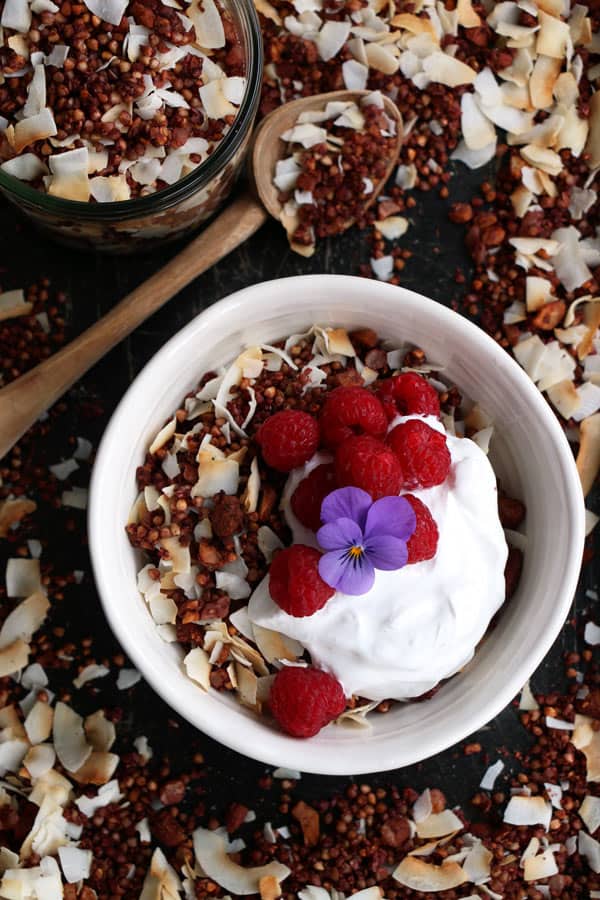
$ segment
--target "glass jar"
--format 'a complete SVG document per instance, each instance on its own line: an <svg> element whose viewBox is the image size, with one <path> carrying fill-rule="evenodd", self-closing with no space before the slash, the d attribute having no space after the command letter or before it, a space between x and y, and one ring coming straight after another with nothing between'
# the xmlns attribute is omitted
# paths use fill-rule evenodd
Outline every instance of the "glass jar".
<svg viewBox="0 0 600 900"><path fill-rule="evenodd" d="M189 174L173 184L153 194L131 200L100 203L71 201L55 197L38 190L0 170L0 192L44 232L65 245L111 253L128 253L142 251L158 243L173 241L192 231L212 215L228 196L240 171L250 140L260 97L263 61L262 42L259 21L252 0L223 0L223 6L231 16L241 41L245 60L246 90L237 115L230 129L211 155Z"/></svg>

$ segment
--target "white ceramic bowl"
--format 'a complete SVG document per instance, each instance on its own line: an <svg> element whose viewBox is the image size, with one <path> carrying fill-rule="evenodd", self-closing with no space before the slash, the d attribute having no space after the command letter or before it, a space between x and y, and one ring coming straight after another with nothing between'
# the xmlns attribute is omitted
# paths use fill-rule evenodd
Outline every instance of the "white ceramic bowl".
<svg viewBox="0 0 600 900"><path fill-rule="evenodd" d="M322 774L354 774L385 770L415 763L460 741L493 718L511 701L548 652L566 617L577 583L584 538L583 497L570 448L549 406L519 366L476 326L433 301L399 287L346 276L317 275L291 278L255 285L226 298L199 315L165 345L135 379L109 423L94 466L90 508L90 544L96 580L108 620L125 651L160 696L196 727L237 751L267 763ZM136 490L135 473L153 436L204 372L231 361L244 345L266 342L304 330L313 323L374 328L382 337L423 347L430 359L443 366L445 376L483 406L495 419L492 461L506 491L526 502L528 543L521 583L515 596L503 610L498 623L476 653L474 660L427 702L394 705L388 714L371 716L371 729L357 730L331 726L309 741L290 738L242 707L227 693L203 693L183 672L180 647L162 641L135 584L141 557L130 547L124 527Z"/></svg>

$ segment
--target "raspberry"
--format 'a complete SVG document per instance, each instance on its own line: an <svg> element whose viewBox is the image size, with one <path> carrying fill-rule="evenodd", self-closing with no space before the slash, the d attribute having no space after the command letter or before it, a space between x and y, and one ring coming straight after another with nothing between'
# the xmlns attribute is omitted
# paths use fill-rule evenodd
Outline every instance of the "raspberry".
<svg viewBox="0 0 600 900"><path fill-rule="evenodd" d="M441 483L445 480L449 472L451 461L450 454L447 447L445 435L435 430L419 419L412 419L395 427L387 437L387 442L399 459L404 479L404 487L409 489L418 488L428 488Z"/></svg>
<svg viewBox="0 0 600 900"><path fill-rule="evenodd" d="M272 685L269 702L271 712L283 730L294 737L310 737L315 735L326 725L341 714L347 705L342 687L333 676L323 671L310 667L295 667L285 666L277 674Z"/></svg>
<svg viewBox="0 0 600 900"><path fill-rule="evenodd" d="M360 386L343 386L335 389L326 398L320 417L321 433L324 444L332 449L356 434L366 434L376 437L383 437L387 429L387 420L381 403L373 393Z"/></svg>
<svg viewBox="0 0 600 900"><path fill-rule="evenodd" d="M383 406L389 422L399 414L404 415L418 414L423 415L433 415L439 418L440 412L440 406L438 394L434 388L427 380L417 373L407 372L392 377L383 381L379 387L377 395Z"/></svg>
<svg viewBox="0 0 600 900"><path fill-rule="evenodd" d="M335 592L319 575L318 565L321 554L314 548L300 544L296 544L282 550L275 556L271 565L269 579L269 591L274 602L288 614L297 617L310 616L323 607Z"/></svg>
<svg viewBox="0 0 600 900"><path fill-rule="evenodd" d="M410 504L416 516L416 527L407 544L408 554L407 564L412 564L433 558L437 550L439 535L438 527L428 507L416 497L407 493L404 497Z"/></svg>
<svg viewBox="0 0 600 900"><path fill-rule="evenodd" d="M286 473L305 463L314 455L319 445L319 425L316 419L307 413L294 410L286 410L274 414L267 419L258 430L256 438L261 447L264 460L270 467Z"/></svg>
<svg viewBox="0 0 600 900"><path fill-rule="evenodd" d="M375 500L391 495L398 495L403 483L403 475L400 463L394 452L381 441L368 435L358 435L348 439L337 448L335 462L338 486L353 486L365 490Z"/></svg>
<svg viewBox="0 0 600 900"><path fill-rule="evenodd" d="M327 495L336 488L336 478L333 464L322 464L313 469L297 486L291 498L291 507L294 514L302 525L316 532L321 527L321 519L320 514L322 502Z"/></svg>

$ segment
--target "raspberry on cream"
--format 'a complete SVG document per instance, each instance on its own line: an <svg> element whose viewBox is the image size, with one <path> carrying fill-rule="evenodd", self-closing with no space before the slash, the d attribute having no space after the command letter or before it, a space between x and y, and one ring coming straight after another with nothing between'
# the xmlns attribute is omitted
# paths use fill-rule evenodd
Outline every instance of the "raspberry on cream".
<svg viewBox="0 0 600 900"><path fill-rule="evenodd" d="M491 464L480 448L472 440L446 435L451 461L449 477L442 483L427 489L412 488L409 493L427 505L439 529L439 541L434 558L391 571L376 570L373 587L365 594L352 596L336 591L324 607L309 617L297 618L287 614L269 597L268 576L258 585L249 602L250 621L299 641L309 652L313 665L335 676L342 685L346 696L355 695L374 700L415 698L428 691L468 663L505 596L504 571L508 550L499 518L496 480ZM291 508L290 499L298 484L317 466L330 461L330 455L317 452L308 463L290 473L281 502L294 542L317 546L315 534L300 524ZM443 434L442 423L434 417L397 416L390 424L390 429L416 418Z"/></svg>

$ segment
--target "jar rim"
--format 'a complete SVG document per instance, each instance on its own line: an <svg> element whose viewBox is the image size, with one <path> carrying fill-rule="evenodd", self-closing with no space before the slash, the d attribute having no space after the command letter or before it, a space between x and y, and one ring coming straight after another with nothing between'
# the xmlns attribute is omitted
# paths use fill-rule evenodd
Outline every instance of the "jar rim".
<svg viewBox="0 0 600 900"><path fill-rule="evenodd" d="M252 0L230 0L231 5L239 16L243 28L247 54L246 89L236 117L230 129L211 155L186 176L161 190L146 196L128 200L103 203L91 203L55 197L34 188L13 176L0 171L0 190L20 201L39 207L41 211L62 218L81 221L100 221L109 223L114 220L120 221L163 212L206 186L228 164L235 154L253 121L258 105L262 83L263 57L262 36L258 16Z"/></svg>

